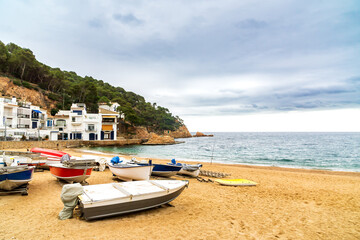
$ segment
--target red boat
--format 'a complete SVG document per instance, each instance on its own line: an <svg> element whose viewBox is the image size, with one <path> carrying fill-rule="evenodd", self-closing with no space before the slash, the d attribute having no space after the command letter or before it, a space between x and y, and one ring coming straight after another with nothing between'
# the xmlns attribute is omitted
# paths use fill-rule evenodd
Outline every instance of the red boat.
<svg viewBox="0 0 360 240"><path fill-rule="evenodd" d="M62 164L58 163L60 164L55 164L49 165L50 171L52 175L59 179L66 180L64 181L71 182L82 182L86 180L86 179L90 177L92 170L93 167L89 168L84 167L80 168L71 168L67 167Z"/></svg>
<svg viewBox="0 0 360 240"><path fill-rule="evenodd" d="M67 154L67 153L60 151L51 149L39 148L33 148L29 151L36 153L40 153L41 156L46 157L47 157L47 160L46 165L60 163L60 161L61 157ZM70 154L69 156L71 157Z"/></svg>
<svg viewBox="0 0 360 240"><path fill-rule="evenodd" d="M90 177L93 167L96 165L95 160L77 160L71 159L73 160L67 160L62 163L50 164L49 166L51 174L57 178L71 183L76 182L83 182L88 178Z"/></svg>

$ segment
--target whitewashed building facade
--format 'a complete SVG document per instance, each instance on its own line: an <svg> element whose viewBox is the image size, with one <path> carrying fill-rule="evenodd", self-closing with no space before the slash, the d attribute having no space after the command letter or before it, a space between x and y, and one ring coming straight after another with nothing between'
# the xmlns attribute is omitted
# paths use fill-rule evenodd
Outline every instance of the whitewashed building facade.
<svg viewBox="0 0 360 240"><path fill-rule="evenodd" d="M19 102L14 98L0 97L0 138L10 140L19 140L24 137L27 139L45 138L51 140L116 140L118 112L107 109L100 105L98 114L91 113L87 113L86 105L81 103L76 103L72 105L70 110L61 110L54 116L48 116L47 112L39 107L35 106L28 102ZM119 104L113 104L112 109L116 110Z"/></svg>

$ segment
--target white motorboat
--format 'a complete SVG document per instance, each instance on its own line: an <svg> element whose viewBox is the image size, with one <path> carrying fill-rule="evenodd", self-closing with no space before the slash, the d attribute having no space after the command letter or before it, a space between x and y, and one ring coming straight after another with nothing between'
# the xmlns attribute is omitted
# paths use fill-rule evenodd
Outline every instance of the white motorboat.
<svg viewBox="0 0 360 240"><path fill-rule="evenodd" d="M140 165L133 163L109 163L108 166L110 170L114 175L120 179L127 181L138 180L149 180L152 172L153 166L154 165L148 164L144 165Z"/></svg>
<svg viewBox="0 0 360 240"><path fill-rule="evenodd" d="M191 176L194 177L198 177L198 176L200 173L200 169L202 166L202 164L188 164L176 162L174 158L173 160L172 158L171 163L167 163L170 165L175 166L181 166L181 168L178 174Z"/></svg>

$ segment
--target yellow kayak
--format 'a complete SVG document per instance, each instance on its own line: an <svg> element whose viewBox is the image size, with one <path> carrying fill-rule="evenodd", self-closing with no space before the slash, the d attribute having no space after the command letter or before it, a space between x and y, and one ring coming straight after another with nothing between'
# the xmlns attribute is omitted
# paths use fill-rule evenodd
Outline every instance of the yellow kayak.
<svg viewBox="0 0 360 240"><path fill-rule="evenodd" d="M257 184L258 183L245 179L219 179L214 181L217 182L222 185L235 186L256 186Z"/></svg>

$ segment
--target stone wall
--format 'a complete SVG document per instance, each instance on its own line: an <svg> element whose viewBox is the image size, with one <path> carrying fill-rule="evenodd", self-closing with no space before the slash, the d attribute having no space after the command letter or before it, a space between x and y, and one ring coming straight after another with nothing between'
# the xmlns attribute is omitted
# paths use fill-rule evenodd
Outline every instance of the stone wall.
<svg viewBox="0 0 360 240"><path fill-rule="evenodd" d="M48 141L0 141L0 150L11 149L30 149L34 147L57 149L69 148L74 147L74 148L78 147L93 146L115 146L132 145L141 143L141 139L120 139L116 140L112 140L106 141L107 140L95 141L70 140Z"/></svg>

